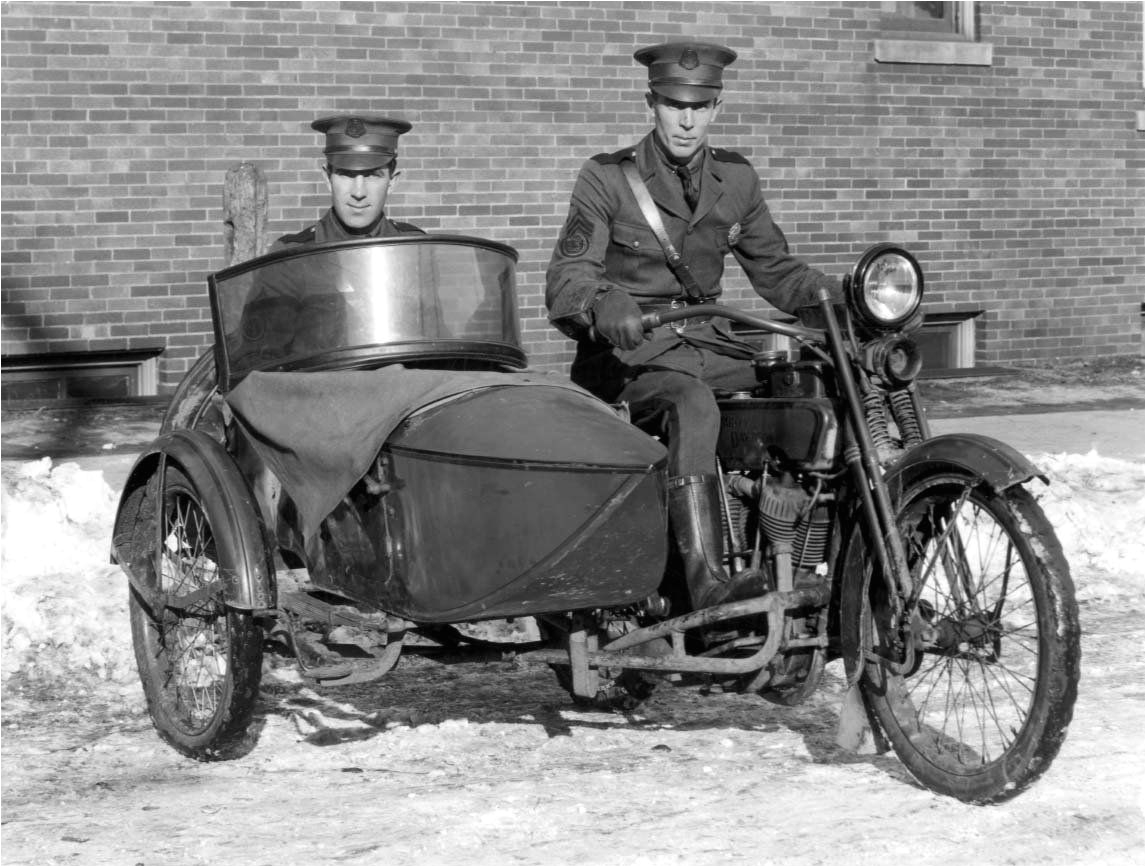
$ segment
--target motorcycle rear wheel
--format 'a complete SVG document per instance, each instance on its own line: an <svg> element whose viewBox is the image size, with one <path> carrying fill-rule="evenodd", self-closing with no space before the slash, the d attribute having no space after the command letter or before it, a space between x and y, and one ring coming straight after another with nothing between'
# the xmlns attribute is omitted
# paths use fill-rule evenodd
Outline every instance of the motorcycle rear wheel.
<svg viewBox="0 0 1146 867"><path fill-rule="evenodd" d="M235 561L234 552L226 550L226 540L215 534L199 494L185 474L175 467L168 468L156 519L163 523L154 537L157 550L151 560L153 586L168 597L181 597L206 588L208 593L192 601L154 611L132 591L129 605L135 654L149 713L160 737L183 755L202 761L230 758L242 751L261 680L263 630L249 613L228 607L223 600L222 573Z"/></svg>
<svg viewBox="0 0 1146 867"><path fill-rule="evenodd" d="M624 669L614 673L608 670L602 671L603 678L595 696L591 698L578 695L573 688L573 680L569 665L551 664L559 685L568 692L574 704L582 709L628 713L637 709L651 697L657 686L657 680L643 672L629 669Z"/></svg>
<svg viewBox="0 0 1146 867"><path fill-rule="evenodd" d="M895 514L919 600L913 633L917 648L915 665L898 674L882 662L869 659L862 684L864 697L902 763L929 789L971 803L997 803L1013 797L1033 783L1046 770L1060 748L1073 712L1080 666L1078 614L1069 568L1051 525L1030 493L1018 486L999 493L962 476L931 476L917 481L901 497ZM873 576L871 590L874 649L879 656L896 657L884 582Z"/></svg>

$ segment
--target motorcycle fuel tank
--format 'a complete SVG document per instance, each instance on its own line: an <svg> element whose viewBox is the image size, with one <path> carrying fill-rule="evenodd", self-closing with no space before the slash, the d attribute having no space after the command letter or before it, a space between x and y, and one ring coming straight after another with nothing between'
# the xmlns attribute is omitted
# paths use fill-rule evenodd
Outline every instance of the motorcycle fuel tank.
<svg viewBox="0 0 1146 867"><path fill-rule="evenodd" d="M379 601L385 609L419 622L442 622L516 616L631 603L651 595L659 585L667 556L668 534L664 497L665 449L593 397L571 389L540 386L485 388L416 412L395 430L381 450L391 488L385 498L391 569Z"/></svg>

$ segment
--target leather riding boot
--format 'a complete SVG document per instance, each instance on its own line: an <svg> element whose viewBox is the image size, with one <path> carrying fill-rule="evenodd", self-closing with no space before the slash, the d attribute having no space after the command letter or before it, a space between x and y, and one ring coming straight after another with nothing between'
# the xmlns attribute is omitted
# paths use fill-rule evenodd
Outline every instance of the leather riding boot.
<svg viewBox="0 0 1146 867"><path fill-rule="evenodd" d="M763 577L757 572L743 572L731 580L723 566L723 531L719 479L715 474L671 477L668 482L668 503L670 522L683 562L687 586L694 610L760 595L765 592Z"/></svg>

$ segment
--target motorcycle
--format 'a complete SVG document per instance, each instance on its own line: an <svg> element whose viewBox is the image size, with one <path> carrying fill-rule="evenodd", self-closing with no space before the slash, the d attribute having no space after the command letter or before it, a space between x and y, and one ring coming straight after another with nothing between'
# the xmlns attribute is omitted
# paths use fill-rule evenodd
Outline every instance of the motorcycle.
<svg viewBox="0 0 1146 867"><path fill-rule="evenodd" d="M711 303L703 314L730 320L772 341L754 356L755 388L717 395L722 421L718 450L726 570L759 569L768 577L764 595L690 611L667 522L665 447L612 407L555 375L529 370L518 332L514 249L483 239L440 234L289 248L227 269L208 278L215 342L176 389L158 437L135 462L114 519L112 558L129 577L132 638L150 715L158 734L180 753L202 761L235 757L245 749L266 648L287 649L313 683L366 682L386 675L409 647L436 642L482 650L510 647L520 659L549 664L575 702L631 709L662 682L700 677L786 705L800 704L820 686L828 662L841 659L847 686L840 727L845 741L869 731L928 789L972 803L997 803L1019 794L1047 770L1065 738L1077 692L1080 631L1071 573L1053 529L1027 486L1045 476L1012 447L980 435L931 435L916 385L922 362L912 332L921 319L923 272L907 250L885 243L867 249L845 279L846 306L823 296L811 315L790 323ZM648 330L696 316L695 307L645 314Z"/></svg>

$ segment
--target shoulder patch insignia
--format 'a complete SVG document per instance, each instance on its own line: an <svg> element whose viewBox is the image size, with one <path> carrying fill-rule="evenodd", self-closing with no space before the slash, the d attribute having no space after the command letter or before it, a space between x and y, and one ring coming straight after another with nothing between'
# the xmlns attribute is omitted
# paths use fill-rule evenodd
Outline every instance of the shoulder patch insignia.
<svg viewBox="0 0 1146 867"><path fill-rule="evenodd" d="M590 249L593 231L592 224L580 210L574 210L570 214L563 229L559 243L559 249L562 256L566 258L575 258L585 255Z"/></svg>

